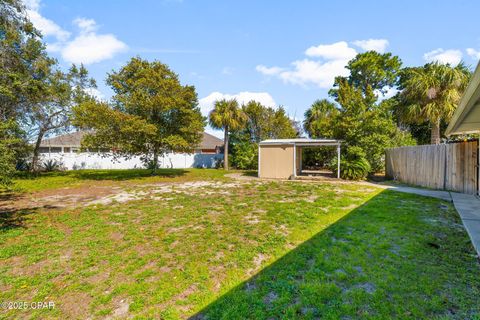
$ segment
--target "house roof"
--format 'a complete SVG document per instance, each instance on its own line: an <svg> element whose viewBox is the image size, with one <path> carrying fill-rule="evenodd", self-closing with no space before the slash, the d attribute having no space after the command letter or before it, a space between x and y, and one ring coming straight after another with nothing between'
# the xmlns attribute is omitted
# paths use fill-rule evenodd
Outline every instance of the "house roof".
<svg viewBox="0 0 480 320"><path fill-rule="evenodd" d="M84 131L76 131L78 132L74 132L61 135L52 138L44 139L41 142L40 146L43 147L59 147L63 146L76 147L80 147L81 143L81 141L85 133Z"/></svg>
<svg viewBox="0 0 480 320"><path fill-rule="evenodd" d="M203 149L214 149L217 147L222 147L224 143L222 142L224 141L212 135L205 132L203 132L203 136L202 140L200 144L200 148Z"/></svg>
<svg viewBox="0 0 480 320"><path fill-rule="evenodd" d="M69 133L66 134L42 140L40 147L60 147L64 146L73 147L80 147L82 138L85 134L85 131L79 131L75 132ZM217 149L215 148L223 146L223 141L220 139L210 134L203 132L202 140L199 146L200 149Z"/></svg>
<svg viewBox="0 0 480 320"><path fill-rule="evenodd" d="M261 146L266 145L286 145L307 146L311 146L340 145L342 141L341 140L329 139L316 139L300 138L296 138L294 139L270 139L261 141L260 144Z"/></svg>
<svg viewBox="0 0 480 320"><path fill-rule="evenodd" d="M462 134L475 133L480 132L480 62L476 68L468 85L460 101L459 105L454 114L446 131L446 135Z"/></svg>

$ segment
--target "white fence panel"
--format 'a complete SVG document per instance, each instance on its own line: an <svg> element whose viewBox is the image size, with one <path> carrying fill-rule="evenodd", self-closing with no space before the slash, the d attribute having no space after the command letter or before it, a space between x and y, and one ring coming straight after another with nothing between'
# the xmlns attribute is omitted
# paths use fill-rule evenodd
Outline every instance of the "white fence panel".
<svg viewBox="0 0 480 320"><path fill-rule="evenodd" d="M97 153L51 153L49 154L41 154L41 161L52 159L61 162L67 170L88 169L126 169L145 168L145 164L140 159L140 157L132 157L128 159L120 158L116 160L110 155L101 155ZM213 168L218 160L223 159L223 154L196 154L174 153L169 153L159 158L159 166L162 168Z"/></svg>

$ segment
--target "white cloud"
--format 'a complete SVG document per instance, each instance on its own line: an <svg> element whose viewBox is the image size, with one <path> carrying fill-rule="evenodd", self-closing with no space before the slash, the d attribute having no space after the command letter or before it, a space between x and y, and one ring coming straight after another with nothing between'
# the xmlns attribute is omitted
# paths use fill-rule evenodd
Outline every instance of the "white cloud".
<svg viewBox="0 0 480 320"><path fill-rule="evenodd" d="M305 52L306 55L312 57L319 57L328 60L349 60L355 57L357 53L356 50L348 46L348 43L344 41L340 41L332 44L324 45L313 46L307 49Z"/></svg>
<svg viewBox="0 0 480 320"><path fill-rule="evenodd" d="M349 76L349 70L345 68L349 61L355 57L358 53L356 49L352 47L345 41L341 41L330 44L323 44L309 47L305 52L306 58L293 61L290 68L284 68L276 66L269 67L264 65L257 65L255 70L267 76L274 76L282 80L286 83L301 85L307 85L312 84L325 89L330 88L333 84L336 76ZM352 43L364 50L375 50L383 53L388 45L388 40L381 39L356 40Z"/></svg>
<svg viewBox="0 0 480 320"><path fill-rule="evenodd" d="M77 26L79 30L78 34L72 39L71 33L63 29L54 22L44 17L40 13L40 9L41 5L40 0L27 0L26 3L28 15L35 27L38 28L45 37L54 36L57 41L53 43L47 43L47 50L51 52L58 52L66 62L90 64L99 62L107 59L111 59L114 55L127 49L127 45L121 41L113 34L97 34L98 27L94 19L78 18L73 21L73 24Z"/></svg>
<svg viewBox="0 0 480 320"><path fill-rule="evenodd" d="M357 54L356 50L348 45L346 41L341 41L331 44L323 44L316 46L312 46L305 51L305 55L312 58L306 58L301 60L297 60L291 63L292 68L283 68L275 66L269 67L262 65L257 65L256 70L264 75L277 77L287 83L303 85L313 84L321 88L330 88L333 84L335 76L347 76L349 72L345 67L349 60L353 59Z"/></svg>
<svg viewBox="0 0 480 320"><path fill-rule="evenodd" d="M265 92L253 92L245 91L234 94L226 94L219 92L212 92L207 96L199 100L199 104L201 111L204 116L208 116L213 107L215 101L223 99L236 99L240 105L248 102L254 100L266 106L272 107L276 107L276 104L273 98L269 93Z"/></svg>
<svg viewBox="0 0 480 320"><path fill-rule="evenodd" d="M380 53L384 53L389 43L389 41L385 39L370 39L366 40L358 40L353 42L353 44L357 46L366 51L376 51Z"/></svg>
<svg viewBox="0 0 480 320"><path fill-rule="evenodd" d="M299 60L292 63L294 67L293 70L281 72L279 76L285 83L289 83L303 85L310 83L316 84L319 88L330 88L333 84L335 76L348 76L349 72L345 67L349 60L345 59L328 61L329 62L322 62L306 59L302 60Z"/></svg>
<svg viewBox="0 0 480 320"><path fill-rule="evenodd" d="M101 62L101 61L113 58L114 55L127 49L126 44L119 40L112 34L97 34L93 32L91 33L81 34L65 44L61 51L62 58L68 62L89 64Z"/></svg>
<svg viewBox="0 0 480 320"><path fill-rule="evenodd" d="M46 37L51 36L55 37L59 41L63 41L67 40L70 36L70 32L63 29L53 21L44 17L40 13L40 0L29 0L25 2L27 10L26 11L28 16L30 20L37 29Z"/></svg>
<svg viewBox="0 0 480 320"><path fill-rule="evenodd" d="M425 53L423 57L427 62L438 62L444 64L450 64L454 66L461 62L462 58L462 53L460 50L448 49L450 50L445 50L441 48L438 48L438 49Z"/></svg>
<svg viewBox="0 0 480 320"><path fill-rule="evenodd" d="M475 59L480 59L480 51L476 50L472 48L467 48L466 51L468 55Z"/></svg>
<svg viewBox="0 0 480 320"><path fill-rule="evenodd" d="M79 29L79 33L76 37L69 41L55 45L51 49L55 49L60 52L63 59L72 63L77 63L90 64L113 58L114 55L127 49L127 45L121 41L117 39L115 35L111 34L97 34L98 27L96 23L93 19L77 18L73 22Z"/></svg>
<svg viewBox="0 0 480 320"><path fill-rule="evenodd" d="M263 65L257 65L256 68L257 71L265 75L274 75L279 74L282 70L283 72L283 68L277 67L270 67L270 68Z"/></svg>
<svg viewBox="0 0 480 320"><path fill-rule="evenodd" d="M77 25L79 28L81 33L88 33L93 32L97 30L97 28L95 20L91 19L83 18L78 18L73 21L73 24Z"/></svg>

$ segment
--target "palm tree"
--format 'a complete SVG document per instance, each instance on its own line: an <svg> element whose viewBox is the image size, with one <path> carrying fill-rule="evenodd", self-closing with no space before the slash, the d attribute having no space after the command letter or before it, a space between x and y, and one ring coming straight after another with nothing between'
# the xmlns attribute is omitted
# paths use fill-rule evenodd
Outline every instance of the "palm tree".
<svg viewBox="0 0 480 320"><path fill-rule="evenodd" d="M448 64L441 64L437 62L433 62L422 67L405 69L401 78L400 85L401 92L400 97L402 105L399 111L401 118L408 122L420 123L429 122L431 125L431 144L440 144L440 125L442 121L449 121L458 105L460 98L468 83L471 74L467 67L462 63L454 67Z"/></svg>
<svg viewBox="0 0 480 320"><path fill-rule="evenodd" d="M305 119L303 123L304 129L310 137L317 138L334 138L333 127L333 122L338 115L340 111L336 108L335 104L325 99L321 100L316 100L309 109L305 112L304 117Z"/></svg>
<svg viewBox="0 0 480 320"><path fill-rule="evenodd" d="M229 100L224 99L214 102L214 109L210 112L209 117L209 123L212 128L224 130L224 166L225 170L228 170L228 157L229 135L229 130L238 130L245 126L247 119L246 115L239 106L238 102L235 99Z"/></svg>

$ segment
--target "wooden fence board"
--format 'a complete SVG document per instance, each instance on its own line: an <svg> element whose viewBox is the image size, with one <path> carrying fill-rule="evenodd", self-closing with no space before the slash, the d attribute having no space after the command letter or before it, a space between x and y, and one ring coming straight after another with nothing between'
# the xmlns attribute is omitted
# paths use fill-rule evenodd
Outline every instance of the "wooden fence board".
<svg viewBox="0 0 480 320"><path fill-rule="evenodd" d="M478 141L472 141L466 142L436 145L414 146L387 149L385 158L386 164L386 173L387 177L409 184L436 189L442 189L472 194L478 193Z"/></svg>

